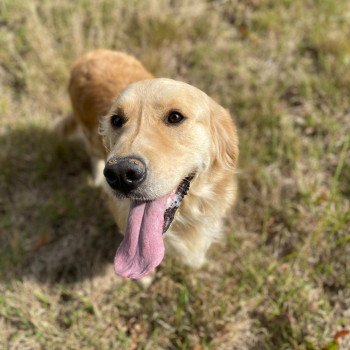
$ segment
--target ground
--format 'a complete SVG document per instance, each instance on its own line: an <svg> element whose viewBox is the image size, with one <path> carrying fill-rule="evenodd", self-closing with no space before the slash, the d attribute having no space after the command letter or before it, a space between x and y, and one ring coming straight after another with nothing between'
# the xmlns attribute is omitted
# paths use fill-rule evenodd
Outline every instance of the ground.
<svg viewBox="0 0 350 350"><path fill-rule="evenodd" d="M346 0L287 0L167 1L145 0L74 1L2 0L0 4L0 349L251 349L297 349L314 350L349 349L350 304L350 3ZM113 274L112 263L120 238L99 190L92 185L88 158L80 143L62 141L51 131L53 122L71 111L67 91L69 70L74 58L97 46L134 53L154 75L184 80L202 89L231 111L238 125L240 138L239 199L227 222L226 240L212 249L207 265L199 271L189 271L179 260L166 258L149 290L143 290L134 282L122 280Z"/></svg>

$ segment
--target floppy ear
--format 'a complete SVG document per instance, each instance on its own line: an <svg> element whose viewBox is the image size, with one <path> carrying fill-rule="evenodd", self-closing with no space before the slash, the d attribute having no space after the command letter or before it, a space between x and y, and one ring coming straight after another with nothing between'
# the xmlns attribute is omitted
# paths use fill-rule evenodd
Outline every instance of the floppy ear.
<svg viewBox="0 0 350 350"><path fill-rule="evenodd" d="M238 137L236 128L232 118L227 110L218 104L213 100L211 100L210 105L211 114L210 117L210 124L213 142L214 146L213 163L217 163L229 170L234 170L237 165L239 152L238 147Z"/></svg>
<svg viewBox="0 0 350 350"><path fill-rule="evenodd" d="M110 122L110 118L111 118L110 114L108 114L106 115L101 117L99 121L98 133L100 136L102 140L102 142L105 148L107 153L109 153L113 145L112 144L108 137L108 126Z"/></svg>

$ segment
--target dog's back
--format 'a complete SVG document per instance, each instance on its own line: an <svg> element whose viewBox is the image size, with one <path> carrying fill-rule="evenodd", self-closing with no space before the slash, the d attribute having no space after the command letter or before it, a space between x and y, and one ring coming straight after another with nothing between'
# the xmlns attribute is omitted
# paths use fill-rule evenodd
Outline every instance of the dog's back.
<svg viewBox="0 0 350 350"><path fill-rule="evenodd" d="M68 117L65 122L66 130L70 132L75 124L80 126L86 138L89 154L100 158L104 157L105 151L98 133L99 119L107 113L113 101L126 86L133 82L153 78L152 74L146 70L140 62L133 57L124 53L102 49L98 49L88 53L77 60L73 66L69 84L69 92L73 108L73 117Z"/></svg>

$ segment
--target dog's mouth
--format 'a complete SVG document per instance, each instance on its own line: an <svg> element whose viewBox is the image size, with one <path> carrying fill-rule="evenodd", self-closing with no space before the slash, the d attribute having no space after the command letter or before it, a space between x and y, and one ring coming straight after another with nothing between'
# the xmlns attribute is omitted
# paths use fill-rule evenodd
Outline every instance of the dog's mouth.
<svg viewBox="0 0 350 350"><path fill-rule="evenodd" d="M166 209L164 213L164 219L163 234L167 231L171 224L174 218L175 214L181 203L183 199L186 195L189 189L192 180L195 174L191 174L182 180L182 181L176 190L168 197Z"/></svg>
<svg viewBox="0 0 350 350"><path fill-rule="evenodd" d="M153 200L137 200L133 199L131 203L127 226L124 238L117 251L114 263L115 272L119 275L129 278L136 279L142 278L154 270L161 262L164 256L164 248L163 235L169 228L174 219L176 212L189 189L191 181L194 177L194 173L183 179L177 188L169 194Z"/></svg>

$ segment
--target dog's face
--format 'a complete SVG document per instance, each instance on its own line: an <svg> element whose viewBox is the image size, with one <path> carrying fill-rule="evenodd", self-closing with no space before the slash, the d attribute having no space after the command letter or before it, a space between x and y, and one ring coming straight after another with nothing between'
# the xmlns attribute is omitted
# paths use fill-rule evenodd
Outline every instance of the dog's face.
<svg viewBox="0 0 350 350"><path fill-rule="evenodd" d="M117 195L125 196L133 199L152 200L174 192L187 177L199 174L209 168L215 159L222 157L222 161L228 166L234 166L237 154L236 135L228 113L199 89L184 83L168 79L153 79L138 82L130 85L122 92L112 106L109 113L104 119L101 126L104 142L108 150L107 163L105 174L108 182Z"/></svg>
<svg viewBox="0 0 350 350"><path fill-rule="evenodd" d="M119 96L102 122L101 130L108 153L104 174L114 194L131 199L125 238L118 249L115 259L115 269L118 274L132 278L141 278L155 268L162 261L164 254L163 235L172 223L175 213L188 190L192 179L199 180L201 174L209 171L226 174L235 167L237 155L237 139L233 123L228 113L201 91L187 84L167 79L144 80L128 86Z"/></svg>

